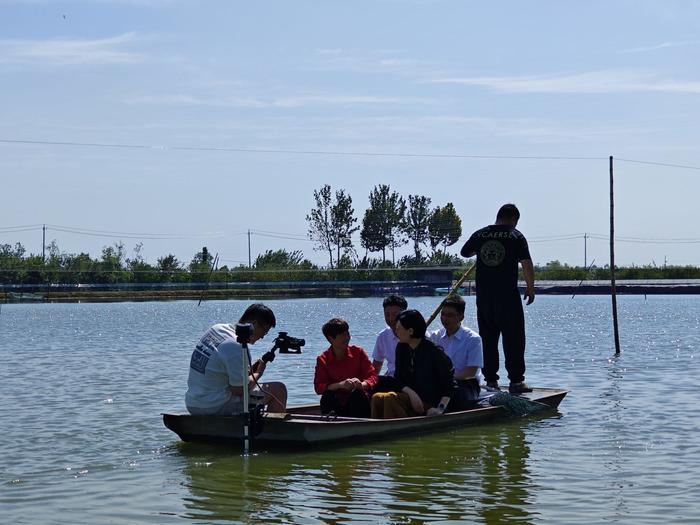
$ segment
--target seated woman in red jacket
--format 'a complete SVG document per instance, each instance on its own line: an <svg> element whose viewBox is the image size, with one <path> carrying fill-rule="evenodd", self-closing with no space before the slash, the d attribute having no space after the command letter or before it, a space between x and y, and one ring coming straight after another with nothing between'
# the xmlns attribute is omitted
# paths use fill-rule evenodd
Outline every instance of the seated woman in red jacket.
<svg viewBox="0 0 700 525"><path fill-rule="evenodd" d="M314 384L316 393L322 396L320 402L322 415L332 412L342 417L358 417L369 418L370 412L369 391L377 384L377 375L373 366L364 350L360 347L348 344L350 340L349 325L345 320L340 318L333 318L323 325L322 332L331 345L328 349L318 356L315 371Z"/></svg>

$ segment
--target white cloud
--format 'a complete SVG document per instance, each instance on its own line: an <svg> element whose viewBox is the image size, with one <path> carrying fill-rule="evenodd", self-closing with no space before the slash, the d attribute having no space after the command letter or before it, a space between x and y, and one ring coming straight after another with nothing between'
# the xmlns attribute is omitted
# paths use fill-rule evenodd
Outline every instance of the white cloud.
<svg viewBox="0 0 700 525"><path fill-rule="evenodd" d="M355 52L351 50L329 48L316 50L317 61L310 67L327 71L337 71L366 74L386 74L403 75L434 74L435 65L429 62L403 57L401 50L383 49L370 52Z"/></svg>
<svg viewBox="0 0 700 525"><path fill-rule="evenodd" d="M496 91L515 93L550 93L593 94L639 92L694 93L700 93L700 81L682 81L664 78L657 74L640 72L622 71L595 71L586 73L530 76L496 77L457 77L435 78L423 81L427 83L444 84L452 84L483 87Z"/></svg>
<svg viewBox="0 0 700 525"><path fill-rule="evenodd" d="M139 6L152 7L166 6L177 3L181 3L184 0L74 0L74 3L88 3L111 4L123 4ZM23 4L56 4L55 0L0 0L0 5Z"/></svg>
<svg viewBox="0 0 700 525"><path fill-rule="evenodd" d="M389 104L426 104L432 102L428 99L353 95L309 94L275 97L207 97L183 94L165 94L163 95L148 95L130 98L126 102L130 104L175 105L197 105L219 107L272 108L296 108L312 106L339 106Z"/></svg>
<svg viewBox="0 0 700 525"><path fill-rule="evenodd" d="M649 46L645 46L623 50L622 53L636 53L645 52L669 48L684 47L698 45L700 44L700 40L689 40L687 41L671 41L665 42L658 44Z"/></svg>
<svg viewBox="0 0 700 525"><path fill-rule="evenodd" d="M134 43L137 39L135 33L126 33L113 37L93 40L77 39L27 40L0 40L0 63L68 65L124 64L144 61L144 56L138 53L127 50L128 46Z"/></svg>

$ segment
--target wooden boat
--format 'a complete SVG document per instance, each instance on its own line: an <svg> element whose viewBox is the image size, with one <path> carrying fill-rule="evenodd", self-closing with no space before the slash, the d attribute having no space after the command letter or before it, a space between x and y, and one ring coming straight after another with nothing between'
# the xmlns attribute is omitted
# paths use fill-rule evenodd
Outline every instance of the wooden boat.
<svg viewBox="0 0 700 525"><path fill-rule="evenodd" d="M6 295L7 302L13 303L34 302L41 302L45 301L45 295L40 293L22 292L7 292Z"/></svg>
<svg viewBox="0 0 700 525"><path fill-rule="evenodd" d="M317 446L332 444L355 443L359 440L378 440L411 434L424 433L480 423L484 421L508 417L511 413L503 406L490 405L486 402L472 409L432 417L424 416L396 419L374 419L339 417L333 418L321 415L319 405L308 405L288 408L288 413L267 413L262 416L262 428L259 434L252 438L252 449L262 450L281 448ZM211 443L219 442L242 443L243 419L239 416L196 416L188 414L163 413L164 425L177 434L183 441ZM555 410L568 392L563 389L537 388L532 392L518 396L546 405L549 410Z"/></svg>

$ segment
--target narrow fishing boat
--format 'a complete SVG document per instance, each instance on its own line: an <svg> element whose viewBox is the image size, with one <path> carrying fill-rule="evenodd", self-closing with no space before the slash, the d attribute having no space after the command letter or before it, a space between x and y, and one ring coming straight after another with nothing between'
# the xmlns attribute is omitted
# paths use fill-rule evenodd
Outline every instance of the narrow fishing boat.
<svg viewBox="0 0 700 525"><path fill-rule="evenodd" d="M264 413L259 422L252 425L251 445L254 450L267 450L279 448L306 447L348 443L355 443L359 440L376 440L399 437L409 434L418 434L477 424L488 421L510 417L512 413L508 405L527 404L531 411L555 410L569 391L561 389L545 388L535 388L533 392L518 395L502 394L487 394L476 407L467 410L435 416L422 416L397 419L378 419L321 416L319 405L289 407L285 413ZM185 413L163 413L164 425L177 434L183 441L192 442L242 444L244 432L244 420L242 416L196 416Z"/></svg>

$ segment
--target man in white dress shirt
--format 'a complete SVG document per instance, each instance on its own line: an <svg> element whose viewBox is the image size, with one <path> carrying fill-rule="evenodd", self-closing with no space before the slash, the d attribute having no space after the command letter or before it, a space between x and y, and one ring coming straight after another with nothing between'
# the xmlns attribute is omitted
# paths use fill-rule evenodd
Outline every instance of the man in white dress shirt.
<svg viewBox="0 0 700 525"><path fill-rule="evenodd" d="M382 392L387 387L387 383L383 380L385 376L393 377L395 366L395 349L399 341L395 331L396 327L396 319L399 314L407 309L408 304L405 298L399 295L390 295L383 300L383 307L384 317L387 327L378 334L372 355L373 365L379 377L379 382L375 388L375 392ZM387 365L385 374L381 376L381 373L385 360Z"/></svg>
<svg viewBox="0 0 700 525"><path fill-rule="evenodd" d="M483 365L483 353L481 337L474 331L462 325L465 309L465 301L460 295L452 294L444 300L441 312L441 322L444 327L430 334L430 340L442 348L452 361L455 371L454 376L458 384L459 398L460 404L467 406L479 397L482 376L480 370Z"/></svg>

